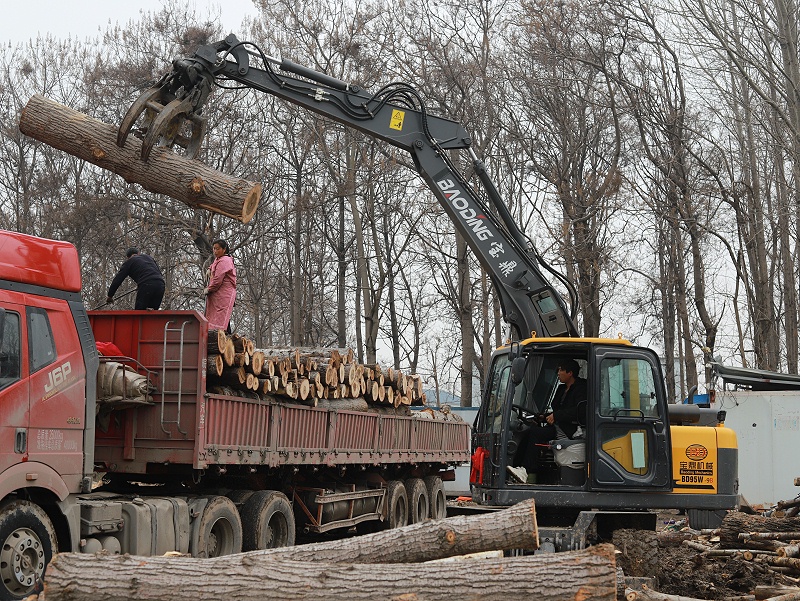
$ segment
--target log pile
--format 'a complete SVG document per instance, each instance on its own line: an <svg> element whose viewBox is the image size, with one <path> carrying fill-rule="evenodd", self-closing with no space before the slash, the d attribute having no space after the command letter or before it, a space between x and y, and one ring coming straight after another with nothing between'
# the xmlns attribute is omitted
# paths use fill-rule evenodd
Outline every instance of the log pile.
<svg viewBox="0 0 800 601"><path fill-rule="evenodd" d="M208 341L207 374L209 392L234 396L244 396L298 402L306 405L365 411L377 406L396 409L413 405L426 405L426 398L421 377L416 374L404 374L399 370L383 367L378 364L366 365L356 361L352 349L295 347L285 348L257 349L252 340L237 334L229 336L222 330L209 330Z"/></svg>
<svg viewBox="0 0 800 601"><path fill-rule="evenodd" d="M151 600L192 601L199 599L248 599L351 601L382 599L439 601L455 599L488 600L513 599L613 601L616 592L614 551L610 545L600 545L581 551L506 557L496 553L477 557L461 557L489 550L537 549L538 535L533 501L527 501L505 510L479 516L462 516L421 523L368 535L293 547L273 549L207 559L68 553L57 555L47 569L39 601ZM436 561L459 556L458 563Z"/></svg>

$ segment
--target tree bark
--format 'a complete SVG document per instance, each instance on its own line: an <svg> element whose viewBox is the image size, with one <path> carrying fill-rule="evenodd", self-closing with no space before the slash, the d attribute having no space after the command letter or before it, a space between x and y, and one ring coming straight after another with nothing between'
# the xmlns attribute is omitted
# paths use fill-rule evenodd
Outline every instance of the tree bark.
<svg viewBox="0 0 800 601"><path fill-rule="evenodd" d="M48 567L44 590L47 601L94 601L101 597L106 601L151 600L187 601L233 598L243 601L269 599L299 601L353 601L382 599L440 601L456 599L484 600L509 599L534 599L552 601L569 598L587 601L614 601L616 589L613 545L600 545L582 551L509 558L464 560L455 570L452 564L439 562L409 565L334 564L327 562L300 562L281 559L267 560L251 553L208 559L116 556L65 554L57 555Z"/></svg>
<svg viewBox="0 0 800 601"><path fill-rule="evenodd" d="M185 158L163 147L154 147L147 162L141 159L141 140L129 136L123 149L116 145L117 128L88 116L37 94L32 97L21 113L19 126L21 132L53 147L122 176L126 181L139 184L149 191L167 195L192 207L209 210L248 223L255 213L262 193L262 185L232 177L210 168L199 161Z"/></svg>
<svg viewBox="0 0 800 601"><path fill-rule="evenodd" d="M767 517L755 515L748 515L741 512L729 512L724 519L719 529L720 543L724 546L735 547L740 546L739 533L767 532L795 532L800 530L800 518L789 518Z"/></svg>

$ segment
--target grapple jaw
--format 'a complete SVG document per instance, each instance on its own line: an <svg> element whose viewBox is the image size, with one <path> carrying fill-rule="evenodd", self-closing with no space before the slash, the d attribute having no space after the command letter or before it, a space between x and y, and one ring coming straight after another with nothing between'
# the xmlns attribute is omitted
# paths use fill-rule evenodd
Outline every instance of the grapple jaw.
<svg viewBox="0 0 800 601"><path fill-rule="evenodd" d="M153 87L147 90L130 106L121 123L117 135L117 143L121 148L132 130L137 137L142 137L141 159L147 161L154 146L177 147L183 148L185 157L193 158L197 156L207 128L207 120L201 116L202 107L210 91L213 75L199 62L188 60L174 62L174 70L166 75Z"/></svg>

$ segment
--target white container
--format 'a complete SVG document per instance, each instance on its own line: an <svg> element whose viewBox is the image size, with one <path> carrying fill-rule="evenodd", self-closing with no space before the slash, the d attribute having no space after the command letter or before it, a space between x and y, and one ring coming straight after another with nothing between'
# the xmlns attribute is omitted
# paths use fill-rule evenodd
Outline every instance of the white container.
<svg viewBox="0 0 800 601"><path fill-rule="evenodd" d="M800 393L793 391L758 392L753 391L717 391L714 407L727 412L725 424L736 432L738 441L739 483L739 492L749 504L769 506L781 501L794 499L800 492L800 488L793 486L794 479L800 475Z"/></svg>

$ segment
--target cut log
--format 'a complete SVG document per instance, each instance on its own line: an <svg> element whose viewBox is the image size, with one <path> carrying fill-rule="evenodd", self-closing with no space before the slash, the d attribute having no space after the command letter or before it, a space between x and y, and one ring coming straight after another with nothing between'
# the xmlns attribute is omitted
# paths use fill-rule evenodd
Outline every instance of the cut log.
<svg viewBox="0 0 800 601"><path fill-rule="evenodd" d="M367 402L362 396L357 398L339 399L328 400L324 399L318 400L317 407L332 410L336 410L361 411L366 412L370 408Z"/></svg>
<svg viewBox="0 0 800 601"><path fill-rule="evenodd" d="M268 394L273 392L272 386L272 382L271 378L258 378L258 387L257 391L263 394Z"/></svg>
<svg viewBox="0 0 800 601"><path fill-rule="evenodd" d="M755 597L759 600L763 600L782 595L796 593L800 593L800 588L792 586L780 585L759 585L755 587Z"/></svg>
<svg viewBox="0 0 800 601"><path fill-rule="evenodd" d="M228 339L224 350L222 354L224 362L228 366L233 366L233 363L235 355L235 351L232 340Z"/></svg>
<svg viewBox="0 0 800 601"><path fill-rule="evenodd" d="M253 342L249 339L239 334L234 334L230 336L234 343L234 347L237 352L243 352L252 355L255 350L255 346Z"/></svg>
<svg viewBox="0 0 800 601"><path fill-rule="evenodd" d="M309 399L311 390L310 383L308 379L302 379L297 382L298 397L304 401Z"/></svg>
<svg viewBox="0 0 800 601"><path fill-rule="evenodd" d="M626 587L625 596L626 601L703 601L701 599L677 595L666 594L655 591L645 586L640 589L636 590Z"/></svg>
<svg viewBox="0 0 800 601"><path fill-rule="evenodd" d="M800 592L790 592L792 593L787 593L767 598L765 601L800 601Z"/></svg>
<svg viewBox="0 0 800 601"><path fill-rule="evenodd" d="M209 354L223 354L228 344L228 338L224 330L217 330L209 329L207 347Z"/></svg>
<svg viewBox="0 0 800 601"><path fill-rule="evenodd" d="M745 532L739 534L739 538L743 540L753 539L754 540L767 540L790 541L800 541L800 532L751 532L743 533Z"/></svg>
<svg viewBox="0 0 800 601"><path fill-rule="evenodd" d="M800 518L790 518L768 517L746 514L742 512L732 511L727 513L719 528L720 544L724 546L736 547L740 544L739 539L739 533L770 532L795 532L800 531Z"/></svg>
<svg viewBox="0 0 800 601"><path fill-rule="evenodd" d="M88 555L78 553L57 555L48 568L44 589L47 601L129 601L189 601L234 598L240 601L282 600L325 601L372 601L377 599L441 601L457 599L480 601L507 599L614 601L616 594L613 549L610 545L599 545L582 551L493 559L472 559L459 562L457 570L450 563L435 562L422 564L354 565L323 562L299 562L282 560L256 561L249 553L208 559ZM532 579L531 574L543 575Z"/></svg>
<svg viewBox="0 0 800 601"><path fill-rule="evenodd" d="M246 375L246 387L250 390L255 391L259 391L259 382L257 376L248 372Z"/></svg>
<svg viewBox="0 0 800 601"><path fill-rule="evenodd" d="M247 375L243 368L237 368L225 367L221 376L216 376L209 375L209 382L213 384L220 384L230 386L234 388L243 388L247 381Z"/></svg>
<svg viewBox="0 0 800 601"><path fill-rule="evenodd" d="M209 354L207 360L208 375L221 376L224 368L224 363L222 355L217 354Z"/></svg>
<svg viewBox="0 0 800 601"><path fill-rule="evenodd" d="M252 352L250 363L250 367L255 376L261 375L264 368L265 361L265 357L263 353L259 351Z"/></svg>
<svg viewBox="0 0 800 601"><path fill-rule="evenodd" d="M262 193L261 184L235 178L214 170L197 160L189 159L163 147L154 147L147 162L141 159L142 140L129 136L123 149L116 145L117 127L105 123L37 94L31 97L21 114L19 126L22 133L119 175L129 182L137 183L149 191L167 195L192 207L219 213L246 223L254 216Z"/></svg>
<svg viewBox="0 0 800 601"><path fill-rule="evenodd" d="M234 354L233 363L232 361L232 366L239 367L245 367L249 366L250 362L250 356L246 353L239 352Z"/></svg>

